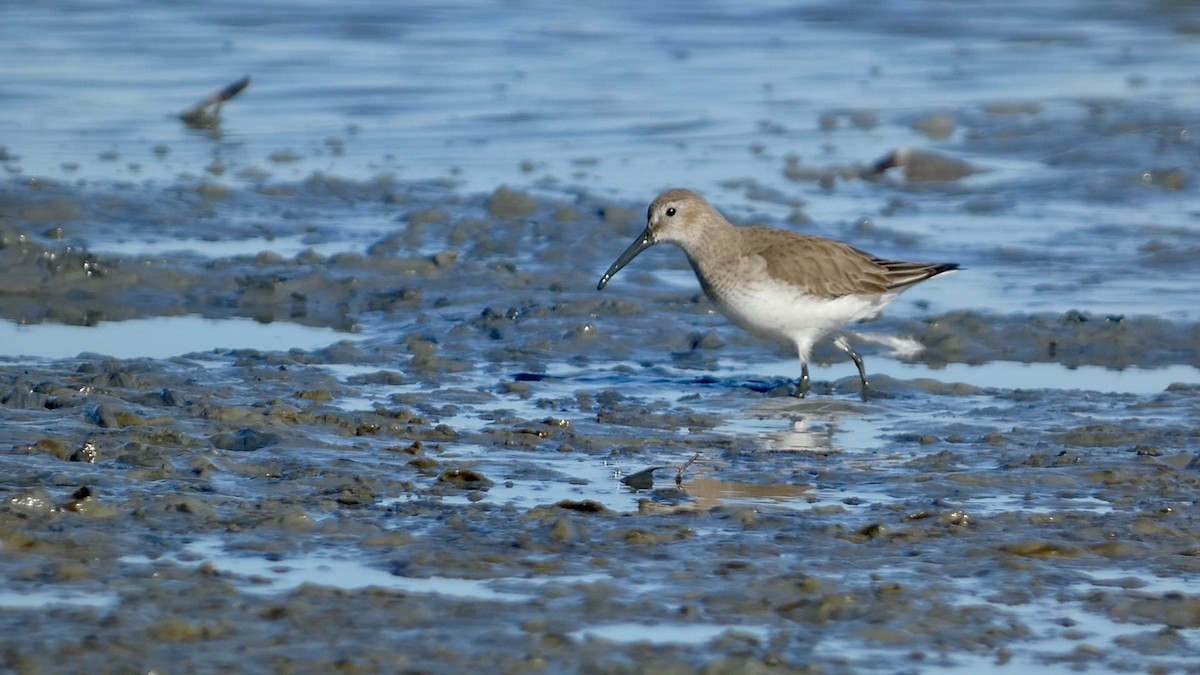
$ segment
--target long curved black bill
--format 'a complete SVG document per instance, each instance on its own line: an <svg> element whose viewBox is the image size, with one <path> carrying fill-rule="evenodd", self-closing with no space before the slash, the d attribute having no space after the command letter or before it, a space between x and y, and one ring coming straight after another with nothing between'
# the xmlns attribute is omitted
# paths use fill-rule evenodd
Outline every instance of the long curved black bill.
<svg viewBox="0 0 1200 675"><path fill-rule="evenodd" d="M619 271L644 250L654 244L649 229L647 229L626 249L610 267L600 280L597 286L597 290L602 290L616 273Z"/></svg>

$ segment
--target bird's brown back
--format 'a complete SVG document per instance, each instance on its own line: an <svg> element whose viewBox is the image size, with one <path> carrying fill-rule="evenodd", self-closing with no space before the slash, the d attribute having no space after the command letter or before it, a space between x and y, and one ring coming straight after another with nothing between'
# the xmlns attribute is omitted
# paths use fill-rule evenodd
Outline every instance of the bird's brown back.
<svg viewBox="0 0 1200 675"><path fill-rule="evenodd" d="M860 294L880 294L893 290L897 290L959 267L953 264L925 264L882 259L839 241L762 227L740 229L743 253L757 255L765 261L767 272L776 279L802 287L809 293L818 297L831 298Z"/></svg>

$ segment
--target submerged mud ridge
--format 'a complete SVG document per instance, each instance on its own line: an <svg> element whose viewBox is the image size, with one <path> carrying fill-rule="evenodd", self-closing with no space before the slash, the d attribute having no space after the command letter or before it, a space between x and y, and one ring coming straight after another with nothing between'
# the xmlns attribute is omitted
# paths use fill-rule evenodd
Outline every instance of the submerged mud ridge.
<svg viewBox="0 0 1200 675"><path fill-rule="evenodd" d="M655 331L628 335L630 344L662 344L680 361L685 352L710 352L726 343L711 333L696 334L695 316L713 314L711 305L699 292L652 292L653 311L627 300L631 291L646 296L639 287L594 292L594 277L641 226L638 206L606 203L583 195L574 203L544 200L502 187L490 195L466 198L439 184L404 184L384 176L364 184L317 177L304 183L230 192L201 184L162 191L142 191L116 197L44 181L10 183L4 190L5 217L0 222L0 317L23 323L56 322L83 325L145 317L196 314L212 318L247 317L263 322L287 321L353 332L360 321L381 316L409 323L486 333L494 344L485 352L514 354L562 349L562 344L589 344L605 331L602 318L661 313L664 320L639 321L621 331ZM1051 314L998 315L981 312L925 313L917 322L887 315L869 324L870 331L913 336L925 350L914 358L931 363L1046 362L1118 368L1200 362L1200 323L1134 314L1095 314L1070 309ZM121 237L153 236L177 238L160 253L131 256L102 251L118 231ZM345 216L348 208L355 218L379 218L375 239L345 243L337 221ZM240 245L259 252L212 259L203 253L205 245ZM298 252L286 256L272 251L272 241L295 238ZM637 284L663 256L625 272ZM262 220L229 220L228 213L247 210L262 214ZM669 258L670 269L685 269L681 255ZM836 350L826 349L825 358L839 358Z"/></svg>
<svg viewBox="0 0 1200 675"><path fill-rule="evenodd" d="M1084 391L1037 379L1017 390L876 372L876 400L858 402L853 368L843 361L814 371L817 395L804 401L785 397L787 381L765 381L746 365L786 357L726 326L695 288L657 283L654 268L688 274L680 255L649 257L616 288L595 292L596 277L642 225L639 207L596 199L548 199L506 189L467 198L440 184L406 184L384 178L363 184L324 180L226 193L199 185L108 194L62 185L9 184L0 232L0 315L18 321L86 324L187 313L303 323L345 330L345 339L316 350L215 349L163 360L110 358L99 339L94 351L59 360L9 358L1 364L0 572L9 582L0 597L0 656L15 671L412 671L847 672L1036 666L1194 672L1200 653L1200 598L1187 582L1199 572L1196 383L1178 382L1146 395ZM932 365L1024 361L1112 367L1196 364L1197 326L1183 320L1070 311L1030 315L948 310L933 303L898 307L863 330L911 336L926 347L916 360ZM266 249L294 238L298 252L205 255L205 243L243 242ZM112 245L125 232L171 240L157 250L128 255ZM349 237L340 221L379 221Z"/></svg>

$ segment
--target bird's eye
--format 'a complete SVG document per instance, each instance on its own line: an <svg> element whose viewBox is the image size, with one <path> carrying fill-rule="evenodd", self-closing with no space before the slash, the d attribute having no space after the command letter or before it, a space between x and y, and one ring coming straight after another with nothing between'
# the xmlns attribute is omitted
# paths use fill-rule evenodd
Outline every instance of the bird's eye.
<svg viewBox="0 0 1200 675"><path fill-rule="evenodd" d="M672 217L676 215L676 208L672 207L668 207L665 212L668 217Z"/></svg>

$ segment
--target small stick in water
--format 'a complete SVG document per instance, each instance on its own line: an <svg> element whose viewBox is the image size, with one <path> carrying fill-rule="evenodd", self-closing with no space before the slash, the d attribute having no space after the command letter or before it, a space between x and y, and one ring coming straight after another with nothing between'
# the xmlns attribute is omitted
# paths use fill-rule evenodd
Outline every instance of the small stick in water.
<svg viewBox="0 0 1200 675"><path fill-rule="evenodd" d="M251 78L247 75L222 89L206 99L199 102L187 110L180 114L180 118L190 127L203 128L215 126L219 119L220 109L225 102L237 96L249 86ZM212 112L207 112L211 106Z"/></svg>
<svg viewBox="0 0 1200 675"><path fill-rule="evenodd" d="M696 452L683 466L678 469L678 472L675 478L675 482L677 486L682 484L682 480L684 472L700 457L700 453Z"/></svg>

